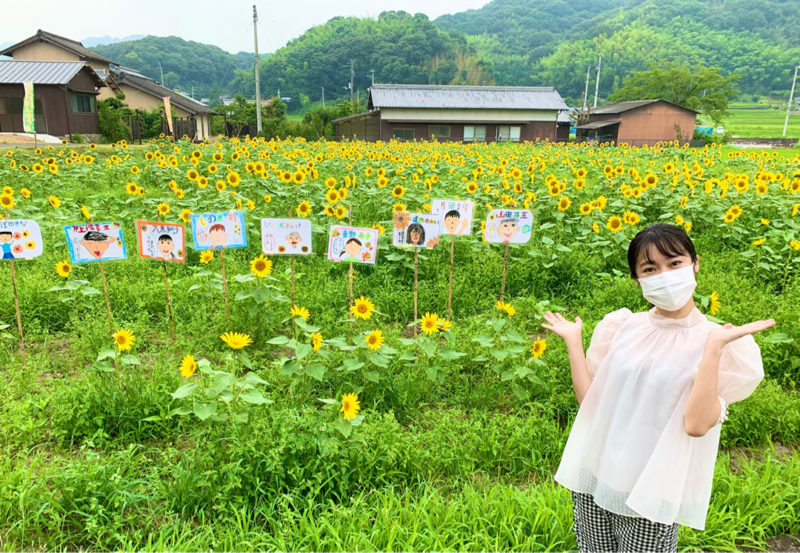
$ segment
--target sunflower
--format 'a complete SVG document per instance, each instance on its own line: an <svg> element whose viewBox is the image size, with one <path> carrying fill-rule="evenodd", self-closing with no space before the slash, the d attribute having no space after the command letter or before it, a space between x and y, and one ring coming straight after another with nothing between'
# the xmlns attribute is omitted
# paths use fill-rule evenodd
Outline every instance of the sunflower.
<svg viewBox="0 0 800 553"><path fill-rule="evenodd" d="M214 252L209 250L205 250L201 252L200 257L200 262L204 264L208 264L209 263L213 260L214 256Z"/></svg>
<svg viewBox="0 0 800 553"><path fill-rule="evenodd" d="M731 223L737 218L730 212L726 212L723 217L723 221L726 223Z"/></svg>
<svg viewBox="0 0 800 553"><path fill-rule="evenodd" d="M20 193L24 198L29 199L31 195L31 191L30 190L26 188L22 188L21 190L20 188Z"/></svg>
<svg viewBox="0 0 800 553"><path fill-rule="evenodd" d="M72 268L68 261L62 261L55 264L56 271L58 275L64 278L68 278L71 273Z"/></svg>
<svg viewBox="0 0 800 553"><path fill-rule="evenodd" d="M187 379L191 377L195 372L198 366L193 356L191 355L186 355L182 360L179 369L182 376Z"/></svg>
<svg viewBox="0 0 800 553"><path fill-rule="evenodd" d="M140 170L137 165L133 165L130 169L130 172L134 175L135 175L139 174Z"/></svg>
<svg viewBox="0 0 800 553"><path fill-rule="evenodd" d="M180 219L187 223L190 221L190 216L192 213L190 209L186 208L184 208L179 215Z"/></svg>
<svg viewBox="0 0 800 553"><path fill-rule="evenodd" d="M321 348L323 341L323 337L320 332L315 332L310 335L312 346L313 351L317 351Z"/></svg>
<svg viewBox="0 0 800 553"><path fill-rule="evenodd" d="M324 213L329 217L334 217L336 212L336 210L332 205L326 204L324 208Z"/></svg>
<svg viewBox="0 0 800 553"><path fill-rule="evenodd" d="M296 212L299 216L304 217L308 216L311 212L312 206L308 201L304 200L296 207Z"/></svg>
<svg viewBox="0 0 800 553"><path fill-rule="evenodd" d="M543 354L547 347L546 340L540 339L542 338L537 338L533 344L530 350L531 353L534 358L540 358Z"/></svg>
<svg viewBox="0 0 800 553"><path fill-rule="evenodd" d="M131 331L123 328L113 334L114 343L119 351L125 351L130 350L135 338Z"/></svg>
<svg viewBox="0 0 800 553"><path fill-rule="evenodd" d="M14 207L15 202L13 196L6 194L2 194L0 197L0 205L5 209L10 209Z"/></svg>
<svg viewBox="0 0 800 553"><path fill-rule="evenodd" d="M383 226L381 224L377 223L376 224L372 226L372 228L378 230L378 236L383 236L385 232L385 230Z"/></svg>
<svg viewBox="0 0 800 553"><path fill-rule="evenodd" d="M293 174L292 179L295 184L301 184L305 182L306 174L301 170L299 169Z"/></svg>
<svg viewBox="0 0 800 553"><path fill-rule="evenodd" d="M353 420L360 409L360 405L356 394L350 393L342 396L340 411L343 413L343 418L346 420Z"/></svg>
<svg viewBox="0 0 800 553"><path fill-rule="evenodd" d="M49 202L51 206L55 208L59 208L61 205L61 201L56 196L52 195L50 195L48 199Z"/></svg>
<svg viewBox="0 0 800 553"><path fill-rule="evenodd" d="M270 274L272 270L272 262L262 254L250 261L250 270L255 276L259 278L263 278Z"/></svg>
<svg viewBox="0 0 800 553"><path fill-rule="evenodd" d="M137 193L138 187L136 183L132 182L128 182L126 185L126 192L130 195L136 194Z"/></svg>
<svg viewBox="0 0 800 553"><path fill-rule="evenodd" d="M791 240L793 241L790 241L790 247L794 250L800 250L800 241L795 240Z"/></svg>
<svg viewBox="0 0 800 553"><path fill-rule="evenodd" d="M515 308L509 303L501 301L498 301L495 306L497 310L504 311L507 313L509 317L513 317L516 313Z"/></svg>
<svg viewBox="0 0 800 553"><path fill-rule="evenodd" d="M424 332L429 335L439 331L439 327L438 322L439 318L436 313L431 314L426 312L426 314L422 317L421 322L421 327Z"/></svg>
<svg viewBox="0 0 800 553"><path fill-rule="evenodd" d="M290 311L290 316L298 316L306 320L310 315L310 314L307 308L295 305L293 305Z"/></svg>
<svg viewBox="0 0 800 553"><path fill-rule="evenodd" d="M594 208L591 203L587 202L580 205L580 213L583 215L588 215L592 212Z"/></svg>
<svg viewBox="0 0 800 553"><path fill-rule="evenodd" d="M622 219L617 216L611 216L607 221L606 226L610 231L614 232L618 232L622 227Z"/></svg>
<svg viewBox="0 0 800 553"><path fill-rule="evenodd" d="M592 231L598 234L599 234L600 230L599 224L595 222L593 223L592 224Z"/></svg>
<svg viewBox="0 0 800 553"><path fill-rule="evenodd" d="M372 313L374 310L374 305L368 297L362 296L354 301L354 305L349 308L354 317L363 319L365 320L371 317Z"/></svg>
<svg viewBox="0 0 800 553"><path fill-rule="evenodd" d="M36 173L41 173L43 170L43 165L42 165L39 163L34 163L32 167L32 170Z"/></svg>
<svg viewBox="0 0 800 553"><path fill-rule="evenodd" d="M404 212L406 211L406 205L402 203L395 203L392 209L393 213Z"/></svg>
<svg viewBox="0 0 800 553"><path fill-rule="evenodd" d="M477 190L477 183L474 181L470 181L466 186L466 191L470 194L474 194Z"/></svg>
<svg viewBox="0 0 800 553"><path fill-rule="evenodd" d="M293 176L291 172L289 171L283 171L280 173L280 177L283 183L288 183L292 182Z"/></svg>
<svg viewBox="0 0 800 553"><path fill-rule="evenodd" d="M559 200L558 207L559 211L565 211L570 207L571 203L570 199L566 196L562 196Z"/></svg>
<svg viewBox="0 0 800 553"><path fill-rule="evenodd" d="M326 201L332 204L336 203L339 199L339 194L337 190L335 189L329 189L326 193L325 197Z"/></svg>
<svg viewBox="0 0 800 553"><path fill-rule="evenodd" d="M91 215L87 206L82 206L81 209L81 213L85 219L91 219Z"/></svg>
<svg viewBox="0 0 800 553"><path fill-rule="evenodd" d="M186 174L187 178L191 181L195 181L198 178L199 174L197 170L195 169L189 169Z"/></svg>
<svg viewBox="0 0 800 553"><path fill-rule="evenodd" d="M762 237L752 242L752 245L755 246L760 246L764 244L766 240L766 237Z"/></svg>
<svg viewBox="0 0 800 553"><path fill-rule="evenodd" d="M231 349L241 349L251 344L252 340L248 334L228 331L220 336L220 339L226 343Z"/></svg>
<svg viewBox="0 0 800 553"><path fill-rule="evenodd" d="M378 351L382 346L384 339L380 330L375 330L369 334L365 337L365 341L367 345L370 349L374 351Z"/></svg>
<svg viewBox="0 0 800 553"><path fill-rule="evenodd" d="M158 205L157 210L159 215L165 216L169 213L170 209L170 207L167 203L163 202Z"/></svg>
<svg viewBox="0 0 800 553"><path fill-rule="evenodd" d="M448 320L443 318L439 318L438 322L439 330L444 331L449 331L452 326L452 322Z"/></svg>
<svg viewBox="0 0 800 553"><path fill-rule="evenodd" d="M265 203L270 203L272 200L271 196L269 194L265 194L263 198Z"/></svg>
<svg viewBox="0 0 800 553"><path fill-rule="evenodd" d="M392 196L395 198L401 198L404 194L405 191L403 186L401 185L397 185L393 187L392 192Z"/></svg>
<svg viewBox="0 0 800 553"><path fill-rule="evenodd" d="M325 181L325 186L330 189L332 189L336 186L337 182L335 178L333 177L328 177Z"/></svg>
<svg viewBox="0 0 800 553"><path fill-rule="evenodd" d="M640 221L640 217L637 213L630 211L626 211L623 216L624 222L630 225L635 225Z"/></svg>
<svg viewBox="0 0 800 553"><path fill-rule="evenodd" d="M241 182L241 178L238 172L234 171L231 172L227 174L227 181L229 185L233 187L237 187L240 183Z"/></svg>
<svg viewBox="0 0 800 553"><path fill-rule="evenodd" d="M347 214L347 209L342 205L340 205L335 208L335 213L334 213L337 219L341 219L345 217Z"/></svg>
<svg viewBox="0 0 800 553"><path fill-rule="evenodd" d="M716 315L720 306L719 295L717 291L712 291L709 297L709 311L711 315Z"/></svg>

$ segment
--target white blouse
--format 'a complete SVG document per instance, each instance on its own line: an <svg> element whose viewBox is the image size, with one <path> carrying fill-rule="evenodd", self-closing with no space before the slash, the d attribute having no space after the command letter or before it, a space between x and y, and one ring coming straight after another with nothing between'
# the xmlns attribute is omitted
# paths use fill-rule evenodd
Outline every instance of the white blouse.
<svg viewBox="0 0 800 553"><path fill-rule="evenodd" d="M709 330L720 325L711 322L696 308L685 318L673 319L657 314L654 308L647 312L633 313L626 308L610 313L596 326L586 355L589 372L594 377L576 416L555 479L571 491L592 494L599 507L622 515L646 518L664 524L680 523L703 531L708 508L720 434L720 424L716 424L703 437L691 437L685 432L683 414L702 355ZM723 347L719 365L718 394L727 404L747 398L763 378L763 367L759 347L749 334Z"/></svg>

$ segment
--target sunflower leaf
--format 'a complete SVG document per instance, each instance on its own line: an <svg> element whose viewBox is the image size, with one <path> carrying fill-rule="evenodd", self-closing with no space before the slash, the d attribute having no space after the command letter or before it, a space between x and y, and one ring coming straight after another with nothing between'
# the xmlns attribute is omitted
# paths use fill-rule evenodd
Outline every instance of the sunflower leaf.
<svg viewBox="0 0 800 553"><path fill-rule="evenodd" d="M189 382L179 387L175 392L170 395L175 399L179 399L190 396L198 387L198 384L195 382Z"/></svg>
<svg viewBox="0 0 800 553"><path fill-rule="evenodd" d="M193 407L193 411L196 416L201 420L205 420L216 413L217 407L216 401L211 403L195 403Z"/></svg>

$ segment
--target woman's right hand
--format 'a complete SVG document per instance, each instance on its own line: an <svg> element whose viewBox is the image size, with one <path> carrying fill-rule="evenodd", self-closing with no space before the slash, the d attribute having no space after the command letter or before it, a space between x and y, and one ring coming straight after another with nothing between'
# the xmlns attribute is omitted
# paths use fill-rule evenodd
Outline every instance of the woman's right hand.
<svg viewBox="0 0 800 553"><path fill-rule="evenodd" d="M554 313L547 311L543 318L549 324L541 324L542 327L558 335L567 342L576 341L581 344L582 328L582 321L580 317L576 317L574 322L570 322L559 313Z"/></svg>

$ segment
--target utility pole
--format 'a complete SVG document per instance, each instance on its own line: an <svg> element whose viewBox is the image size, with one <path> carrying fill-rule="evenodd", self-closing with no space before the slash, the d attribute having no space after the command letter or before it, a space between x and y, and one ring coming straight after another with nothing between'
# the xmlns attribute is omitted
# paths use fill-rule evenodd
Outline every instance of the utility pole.
<svg viewBox="0 0 800 553"><path fill-rule="evenodd" d="M256 108L257 132L261 134L262 128L261 108L260 97L259 66L258 44L257 33L257 23L258 19L257 15L256 6L254 3L253 8L254 42L254 59L255 81L255 94Z"/></svg>
<svg viewBox="0 0 800 553"><path fill-rule="evenodd" d="M161 63L159 59L159 64L161 79L160 83L162 86L166 86L164 83L164 79L163 68Z"/></svg>
<svg viewBox="0 0 800 553"><path fill-rule="evenodd" d="M598 96L601 65L601 55L599 55L598 58L596 85L594 99L594 106L592 107L597 107Z"/></svg>
<svg viewBox="0 0 800 553"><path fill-rule="evenodd" d="M791 109L795 87L796 82L798 73L798 68L800 66L796 66L795 69L793 83L791 89L785 120L783 131L783 137L787 136L786 135L788 124L789 114Z"/></svg>
<svg viewBox="0 0 800 553"><path fill-rule="evenodd" d="M371 74L371 84L373 85L376 83L374 82L375 76L375 70L373 69L371 69L369 73Z"/></svg>
<svg viewBox="0 0 800 553"><path fill-rule="evenodd" d="M588 90L590 75L591 65L587 66L587 71L585 83L585 88L583 98L583 109L586 109L587 104L588 100Z"/></svg>
<svg viewBox="0 0 800 553"><path fill-rule="evenodd" d="M353 98L354 75L354 61L352 58L350 61L350 84L349 82L350 90L350 100L352 104Z"/></svg>

